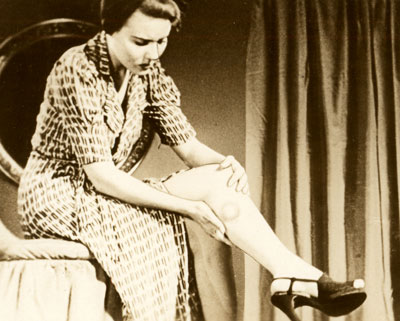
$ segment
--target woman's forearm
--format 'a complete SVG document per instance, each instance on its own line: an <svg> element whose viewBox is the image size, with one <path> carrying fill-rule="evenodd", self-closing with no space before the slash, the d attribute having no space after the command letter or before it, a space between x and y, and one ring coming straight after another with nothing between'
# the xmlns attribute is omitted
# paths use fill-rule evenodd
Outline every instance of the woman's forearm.
<svg viewBox="0 0 400 321"><path fill-rule="evenodd" d="M220 164L219 169L224 169L230 167L233 171L231 176L227 182L227 186L236 186L236 191L241 192L247 195L249 194L248 179L245 171L241 164L232 156L225 156L217 152L199 141L195 138L181 145L172 147L175 152L190 168L194 168L206 165L215 164Z"/></svg>
<svg viewBox="0 0 400 321"><path fill-rule="evenodd" d="M221 163L226 157L212 149L195 138L194 138L186 143L178 146L174 146L173 149L178 156L184 161L186 165L190 167L190 168L197 167L204 165Z"/></svg>
<svg viewBox="0 0 400 321"><path fill-rule="evenodd" d="M84 169L90 180L98 192L102 193L107 195L135 205L166 210L179 213L189 217L194 213L196 204L192 201L181 198L162 192L116 168L113 163L92 163L94 164L85 165Z"/></svg>

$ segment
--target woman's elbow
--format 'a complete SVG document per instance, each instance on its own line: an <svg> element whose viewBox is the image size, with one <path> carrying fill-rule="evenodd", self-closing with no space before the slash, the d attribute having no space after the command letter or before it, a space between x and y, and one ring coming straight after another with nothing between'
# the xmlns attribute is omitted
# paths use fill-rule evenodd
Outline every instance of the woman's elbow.
<svg viewBox="0 0 400 321"><path fill-rule="evenodd" d="M102 163L91 163L93 164L84 165L83 168L88 179L97 191L104 194L108 194L109 190L110 180L111 174L114 167L114 164Z"/></svg>

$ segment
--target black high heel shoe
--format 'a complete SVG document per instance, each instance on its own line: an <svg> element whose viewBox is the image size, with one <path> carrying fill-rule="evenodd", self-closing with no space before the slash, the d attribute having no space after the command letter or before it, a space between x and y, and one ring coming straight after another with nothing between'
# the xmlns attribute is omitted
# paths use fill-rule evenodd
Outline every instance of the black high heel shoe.
<svg viewBox="0 0 400 321"><path fill-rule="evenodd" d="M347 314L359 307L365 300L367 296L363 288L363 281L359 280L344 282L334 282L328 275L323 274L319 280L280 277L273 280L284 279L289 279L291 282L288 290L275 292L271 297L272 304L278 308L288 316L291 321L301 321L294 311L297 307L305 306L309 306L317 309L329 316L339 316ZM293 285L296 281L305 282L316 282L318 287L318 297L313 297L306 293L293 291Z"/></svg>

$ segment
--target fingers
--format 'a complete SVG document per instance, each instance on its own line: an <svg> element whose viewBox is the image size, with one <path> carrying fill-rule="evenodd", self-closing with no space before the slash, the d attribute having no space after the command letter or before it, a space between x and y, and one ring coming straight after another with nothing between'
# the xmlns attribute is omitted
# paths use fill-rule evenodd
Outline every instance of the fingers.
<svg viewBox="0 0 400 321"><path fill-rule="evenodd" d="M225 227L221 221L214 214L208 218L209 221L212 226L215 230L217 232L221 233L223 236L225 233Z"/></svg>
<svg viewBox="0 0 400 321"><path fill-rule="evenodd" d="M226 244L230 246L232 246L233 245L231 241L229 239L227 235L217 228L213 227L215 228L211 228L211 231L208 232L209 235L217 240Z"/></svg>
<svg viewBox="0 0 400 321"><path fill-rule="evenodd" d="M231 242L226 234L225 233L222 241L222 242L230 246L233 246L233 243Z"/></svg>
<svg viewBox="0 0 400 321"><path fill-rule="evenodd" d="M247 183L242 190L243 194L247 195L248 197L250 194L250 189L248 183Z"/></svg>
<svg viewBox="0 0 400 321"><path fill-rule="evenodd" d="M249 193L248 178L244 168L239 165L238 167L234 169L234 171L232 175L228 181L228 186L231 187L236 185L235 189L237 193L238 192L241 192L246 195Z"/></svg>
<svg viewBox="0 0 400 321"><path fill-rule="evenodd" d="M215 238L215 239L228 245L231 245L229 241L221 231L217 230L214 231L216 232L213 232L209 233L211 237Z"/></svg>
<svg viewBox="0 0 400 321"><path fill-rule="evenodd" d="M211 222L214 226L210 235L219 241L220 241L230 246L232 246L232 244L228 238L228 236L227 236L225 227L218 219L214 222L216 222L216 224Z"/></svg>
<svg viewBox="0 0 400 321"><path fill-rule="evenodd" d="M224 169L227 168L232 165L232 164L235 160L233 156L231 155L230 155L226 157L225 158L220 164L220 169Z"/></svg>
<svg viewBox="0 0 400 321"><path fill-rule="evenodd" d="M246 195L249 195L249 191L248 180L247 175L244 169L238 161L231 155L228 155L220 164L220 169L224 169L230 167L232 168L233 173L229 179L227 183L228 188L236 185L235 189L237 192L241 192Z"/></svg>
<svg viewBox="0 0 400 321"><path fill-rule="evenodd" d="M232 244L228 238L226 234L226 230L224 225L214 213L212 211L211 215L208 215L205 219L205 223L203 229L211 236L217 240L222 242L230 246L232 246Z"/></svg>
<svg viewBox="0 0 400 321"><path fill-rule="evenodd" d="M241 168L237 168L236 166L232 166L233 170L233 174L231 176L228 181L228 186L231 187L236 183L237 183L244 174L244 170Z"/></svg>
<svg viewBox="0 0 400 321"><path fill-rule="evenodd" d="M237 182L236 186L236 190L237 192L242 191L247 184L247 176L244 172L244 170L242 176L240 176Z"/></svg>
<svg viewBox="0 0 400 321"><path fill-rule="evenodd" d="M228 186L230 187L234 185L244 176L245 176L245 171L244 169L236 159L232 156L227 156L223 162L221 164L221 168L226 168L230 166L232 169L233 173L229 179L228 182ZM247 177L246 180L247 182Z"/></svg>
<svg viewBox="0 0 400 321"><path fill-rule="evenodd" d="M239 192L243 192L244 194L244 190L247 186L248 188L248 179L246 174L243 169L242 175L233 183L236 183L236 191Z"/></svg>

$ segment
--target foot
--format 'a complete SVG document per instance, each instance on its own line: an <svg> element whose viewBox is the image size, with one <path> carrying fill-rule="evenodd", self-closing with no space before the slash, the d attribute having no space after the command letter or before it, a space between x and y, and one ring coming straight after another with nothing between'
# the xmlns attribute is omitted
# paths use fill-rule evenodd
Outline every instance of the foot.
<svg viewBox="0 0 400 321"><path fill-rule="evenodd" d="M364 287L364 281L359 279L353 281L343 282L336 282L324 273L318 280L289 278L278 278L274 280L271 286L272 298L271 296L272 303L284 312L293 320L298 320L294 312L295 308L306 305L320 310L330 316L338 316L350 313L364 302L366 298L366 294L363 289ZM313 285L317 287L310 287Z"/></svg>
<svg viewBox="0 0 400 321"><path fill-rule="evenodd" d="M363 289L364 289L365 284L364 280L360 279L356 279L352 281L342 282L337 282L330 278L327 274L323 274L318 281L318 293L319 291L318 299L325 302L338 300L340 297L346 298L353 294L360 293L365 293Z"/></svg>
<svg viewBox="0 0 400 321"><path fill-rule="evenodd" d="M320 290L324 296L325 296L332 291L335 291L338 285L343 285L345 283L338 282L333 281L330 277L325 274L321 274L318 278L314 279L297 278L281 277L275 278L271 284L271 294L279 292L286 292L291 291L294 293L301 293L305 296L310 296L318 298ZM361 279L357 279L346 283L347 287L352 287L355 289L363 289L365 285L364 281Z"/></svg>

